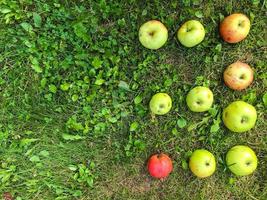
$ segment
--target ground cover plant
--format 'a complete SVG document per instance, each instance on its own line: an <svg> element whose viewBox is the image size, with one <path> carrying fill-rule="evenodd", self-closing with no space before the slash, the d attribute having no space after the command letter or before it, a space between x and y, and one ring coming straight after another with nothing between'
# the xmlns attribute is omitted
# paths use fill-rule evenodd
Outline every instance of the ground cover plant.
<svg viewBox="0 0 267 200"><path fill-rule="evenodd" d="M21 200L28 199L160 199L193 199L197 200L254 199L263 200L267 199L267 141L266 118L267 97L266 88L266 73L267 3L263 0L226 1L182 0L142 1L134 0L122 1L116 0L84 1L56 0L52 1L36 0L0 0L0 7L0 177L0 198ZM235 100L243 100L255 106L258 116L256 127L245 133L233 133L223 126L221 116L223 108ZM225 160L226 152L235 145L247 145L255 151L259 160L258 168L252 175L244 177L236 177L227 168ZM218 26L223 17L235 12L241 12L248 16L252 24L248 37L242 42L235 44L227 44L219 36ZM243 91L233 91L223 84L223 72L226 67L238 60L247 63L254 68L255 79L250 87ZM146 49L138 42L138 29L145 22L152 19L157 19L164 23L169 31L168 41L163 47L156 51ZM196 178L189 170L188 160L193 151L199 148L205 148L214 154L217 160L217 168L213 176L203 179ZM205 26L206 36L202 43L192 48L183 47L177 40L176 33L181 24L190 19L197 19ZM196 86L207 86L213 91L214 97L213 107L207 112L200 114L193 113L186 106L186 94ZM152 179L146 171L146 160L151 155L159 152L166 152L173 159L173 171L167 179L163 181ZM166 92L172 97L173 103L171 111L167 115L152 117L149 108L149 101L156 92Z"/></svg>

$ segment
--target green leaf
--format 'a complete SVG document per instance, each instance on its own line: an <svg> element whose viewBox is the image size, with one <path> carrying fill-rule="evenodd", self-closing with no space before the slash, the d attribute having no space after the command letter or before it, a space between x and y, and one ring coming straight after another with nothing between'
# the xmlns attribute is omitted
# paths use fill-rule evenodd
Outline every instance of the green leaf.
<svg viewBox="0 0 267 200"><path fill-rule="evenodd" d="M55 85L51 84L49 86L49 90L50 92L55 94L57 91L57 87Z"/></svg>
<svg viewBox="0 0 267 200"><path fill-rule="evenodd" d="M41 27L42 22L42 18L41 17L38 13L34 12L33 14L33 18L35 27Z"/></svg>
<svg viewBox="0 0 267 200"><path fill-rule="evenodd" d="M199 18L203 18L203 13L200 11L196 11L195 14L195 16Z"/></svg>
<svg viewBox="0 0 267 200"><path fill-rule="evenodd" d="M34 72L41 73L43 72L41 71L43 71L41 67L37 65L31 65L31 67L36 71Z"/></svg>
<svg viewBox="0 0 267 200"><path fill-rule="evenodd" d="M2 184L3 183L7 182L10 178L11 177L11 173L7 173L5 174L0 176L1 180ZM1 177L2 177L2 178L1 179Z"/></svg>
<svg viewBox="0 0 267 200"><path fill-rule="evenodd" d="M176 136L177 135L179 134L178 130L175 128L172 129L172 134Z"/></svg>
<svg viewBox="0 0 267 200"><path fill-rule="evenodd" d="M42 150L39 154L39 155L45 157L47 157L51 154L46 150Z"/></svg>
<svg viewBox="0 0 267 200"><path fill-rule="evenodd" d="M44 88L46 86L47 80L46 78L42 78L41 83L40 83L42 88Z"/></svg>
<svg viewBox="0 0 267 200"><path fill-rule="evenodd" d="M202 0L194 0L192 1L193 5L200 5L202 2Z"/></svg>
<svg viewBox="0 0 267 200"><path fill-rule="evenodd" d="M216 45L215 49L217 52L221 52L222 48L222 44L220 43Z"/></svg>
<svg viewBox="0 0 267 200"><path fill-rule="evenodd" d="M213 133L217 132L220 128L220 127L219 123L215 123L211 126L210 131L212 133Z"/></svg>
<svg viewBox="0 0 267 200"><path fill-rule="evenodd" d="M234 184L236 180L235 179L235 178L230 177L229 180L229 184L232 185Z"/></svg>
<svg viewBox="0 0 267 200"><path fill-rule="evenodd" d="M142 12L142 16L148 15L147 14L147 10L145 8Z"/></svg>
<svg viewBox="0 0 267 200"><path fill-rule="evenodd" d="M187 123L186 119L182 118L180 118L177 120L177 124L179 128L184 128L187 124Z"/></svg>
<svg viewBox="0 0 267 200"><path fill-rule="evenodd" d="M2 14L6 14L11 12L13 10L11 10L7 8L1 8L0 11Z"/></svg>
<svg viewBox="0 0 267 200"><path fill-rule="evenodd" d="M86 182L87 182L88 186L93 187L93 185L94 181L92 177L89 177Z"/></svg>
<svg viewBox="0 0 267 200"><path fill-rule="evenodd" d="M121 89L123 89L127 91L131 91L130 90L128 83L127 83L124 81L119 81L118 87Z"/></svg>
<svg viewBox="0 0 267 200"><path fill-rule="evenodd" d="M91 169L94 169L96 165L95 164L93 161L91 161L89 166L90 166Z"/></svg>
<svg viewBox="0 0 267 200"><path fill-rule="evenodd" d="M94 57L93 61L92 62L93 67L97 69L100 68L101 68L101 66L103 62L103 61L100 60L99 57Z"/></svg>
<svg viewBox="0 0 267 200"><path fill-rule="evenodd" d="M43 69L39 66L39 60L38 62L37 58L33 57L31 60L32 64L31 67L36 71L34 72L41 73L42 73Z"/></svg>
<svg viewBox="0 0 267 200"><path fill-rule="evenodd" d="M77 166L73 165L69 165L68 167L71 171L75 171L79 168Z"/></svg>
<svg viewBox="0 0 267 200"><path fill-rule="evenodd" d="M124 18L118 20L118 25L122 27L126 25L126 22Z"/></svg>
<svg viewBox="0 0 267 200"><path fill-rule="evenodd" d="M28 32L32 32L33 30L33 29L32 25L26 22L24 22L20 24L24 30Z"/></svg>
<svg viewBox="0 0 267 200"><path fill-rule="evenodd" d="M208 111L214 118L217 114L219 110L218 110L216 106L215 106L211 108L208 110Z"/></svg>
<svg viewBox="0 0 267 200"><path fill-rule="evenodd" d="M260 2L260 0L252 0L252 4L254 5L258 5Z"/></svg>
<svg viewBox="0 0 267 200"><path fill-rule="evenodd" d="M78 37L82 39L86 42L90 42L91 41L91 37L90 37L88 33L87 35L87 29L82 22L78 22L80 23L76 23L74 26L73 24L74 32Z"/></svg>
<svg viewBox="0 0 267 200"><path fill-rule="evenodd" d="M21 139L20 144L21 147L27 146L28 145L39 140L40 139L27 138L23 138L25 139Z"/></svg>
<svg viewBox="0 0 267 200"><path fill-rule="evenodd" d="M139 123L137 122L133 122L130 126L130 131L134 131L139 127Z"/></svg>
<svg viewBox="0 0 267 200"><path fill-rule="evenodd" d="M63 139L66 140L72 140L70 141L85 139L85 137L78 135L72 135L64 133L65 134L62 134Z"/></svg>
<svg viewBox="0 0 267 200"><path fill-rule="evenodd" d="M140 104L142 101L142 96L140 95L136 96L134 99L134 103L136 104Z"/></svg>
<svg viewBox="0 0 267 200"><path fill-rule="evenodd" d="M188 170L188 164L186 160L184 159L182 159L181 164L182 164L182 168L185 170Z"/></svg>
<svg viewBox="0 0 267 200"><path fill-rule="evenodd" d="M31 157L30 160L32 162L40 162L40 160L39 156L35 155Z"/></svg>
<svg viewBox="0 0 267 200"><path fill-rule="evenodd" d="M173 80L169 78L165 80L164 85L166 87L170 87L172 85L173 81Z"/></svg>
<svg viewBox="0 0 267 200"><path fill-rule="evenodd" d="M98 79L95 81L95 85L101 85L106 82L105 81L104 79Z"/></svg>
<svg viewBox="0 0 267 200"><path fill-rule="evenodd" d="M134 146L138 148L138 150L139 150L143 151L146 147L145 143L143 141L139 140L135 140L134 142Z"/></svg>
<svg viewBox="0 0 267 200"><path fill-rule="evenodd" d="M60 89L63 91L67 91L69 88L71 84L67 83L64 83L60 85Z"/></svg>
<svg viewBox="0 0 267 200"><path fill-rule="evenodd" d="M254 91L251 91L247 93L242 96L242 100L248 102L246 103L254 104L256 102L257 98L257 96L256 91L252 90Z"/></svg>
<svg viewBox="0 0 267 200"><path fill-rule="evenodd" d="M116 117L111 117L107 119L110 121L108 122L115 123L118 121Z"/></svg>
<svg viewBox="0 0 267 200"><path fill-rule="evenodd" d="M75 95L72 95L72 101L75 102L78 100L79 96L77 94L73 94Z"/></svg>

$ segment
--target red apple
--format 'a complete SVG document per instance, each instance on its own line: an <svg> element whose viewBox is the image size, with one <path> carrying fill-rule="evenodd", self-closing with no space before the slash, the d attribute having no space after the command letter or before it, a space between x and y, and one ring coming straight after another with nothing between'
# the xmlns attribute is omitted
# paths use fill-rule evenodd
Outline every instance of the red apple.
<svg viewBox="0 0 267 200"><path fill-rule="evenodd" d="M231 43L236 43L241 41L246 38L250 30L250 21L246 15L240 13L236 13L231 15L230 15L225 18L224 19L221 23L220 26L220 34L221 36L226 42Z"/></svg>
<svg viewBox="0 0 267 200"><path fill-rule="evenodd" d="M147 166L148 170L151 176L157 178L164 178L168 176L170 174L173 169L172 161L169 157L168 155L161 153L160 154L156 154L150 157Z"/></svg>
<svg viewBox="0 0 267 200"><path fill-rule="evenodd" d="M248 64L238 61L228 66L224 72L224 76L223 74L225 84L230 88L234 90L242 90L246 88L252 83L253 79L253 71L251 67Z"/></svg>

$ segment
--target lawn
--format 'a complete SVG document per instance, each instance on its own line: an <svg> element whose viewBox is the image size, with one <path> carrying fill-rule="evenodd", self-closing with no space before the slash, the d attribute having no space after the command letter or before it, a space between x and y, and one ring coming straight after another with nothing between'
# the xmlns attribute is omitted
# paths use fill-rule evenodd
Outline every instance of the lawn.
<svg viewBox="0 0 267 200"><path fill-rule="evenodd" d="M122 1L118 0L50 0L0 0L0 174L0 196L5 200L35 200L96 199L183 200L267 200L267 130L266 119L267 97L266 89L267 83L267 2L263 0L246 0L242 1L174 0L151 1L133 0ZM233 133L224 126L221 118L222 110L234 100L243 100L255 106L258 116L256 126L250 131L243 133ZM238 177L230 172L225 162L226 152L233 146L239 144L247 145L255 151L259 161L257 170L250 176ZM218 32L218 25L225 16L237 12L245 13L251 20L251 29L247 38L238 44L228 44L221 39ZM248 63L254 69L255 79L250 87L243 91L233 91L224 85L222 75L225 67L238 60ZM150 50L143 47L138 40L138 28L149 19L157 19L163 22L169 31L168 42L158 50ZM217 171L210 177L201 180L193 175L188 167L188 160L193 151L203 147L215 155L217 163ZM177 40L176 33L181 24L190 19L197 19L205 26L206 36L202 43L192 48L183 47ZM198 85L210 87L214 95L214 105L207 113L192 113L186 105L185 98L190 89ZM148 156L158 152L164 152L172 158L175 169L166 180L156 180L149 176L146 167ZM153 117L149 109L149 101L156 92L166 92L172 97L173 107L167 115Z"/></svg>

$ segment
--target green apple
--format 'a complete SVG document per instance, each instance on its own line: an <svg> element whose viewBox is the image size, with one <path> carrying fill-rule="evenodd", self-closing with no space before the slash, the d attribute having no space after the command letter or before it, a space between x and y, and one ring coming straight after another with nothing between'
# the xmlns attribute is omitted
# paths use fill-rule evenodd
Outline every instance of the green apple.
<svg viewBox="0 0 267 200"><path fill-rule="evenodd" d="M189 91L188 95L187 93L186 101L188 106L191 111L196 112L202 112L206 111L210 109L213 103L213 94L211 90L209 88L201 86L198 86Z"/></svg>
<svg viewBox="0 0 267 200"><path fill-rule="evenodd" d="M139 32L139 40L143 46L149 49L153 49L154 50L158 49L163 46L166 42L168 38L168 31L166 27L160 21L154 20L152 20L145 23L140 27Z"/></svg>
<svg viewBox="0 0 267 200"><path fill-rule="evenodd" d="M238 132L239 133L247 131L254 127L256 122L257 116L256 109L251 105L243 101L237 101L233 102L224 109L222 118L225 125L228 129L234 132Z"/></svg>
<svg viewBox="0 0 267 200"><path fill-rule="evenodd" d="M230 171L236 175L241 176L248 175L254 172L257 167L257 157L255 153L252 149L247 146L239 145L232 147L227 153L226 157L226 161L227 165L230 170Z"/></svg>
<svg viewBox="0 0 267 200"><path fill-rule="evenodd" d="M204 149L197 149L199 150L195 150L192 154L189 161L189 167L193 174L194 174L198 177L203 178L210 176L215 172L216 167L216 163L214 155L210 152Z"/></svg>
<svg viewBox="0 0 267 200"><path fill-rule="evenodd" d="M172 101L170 96L166 93L158 93L154 95L150 101L149 105L152 112L153 113L159 115L163 115L169 112L172 106Z"/></svg>
<svg viewBox="0 0 267 200"><path fill-rule="evenodd" d="M186 22L179 28L177 35L178 39L182 45L186 46L187 47L192 47L202 42L205 36L205 30L203 26L199 21L195 20L190 20Z"/></svg>

